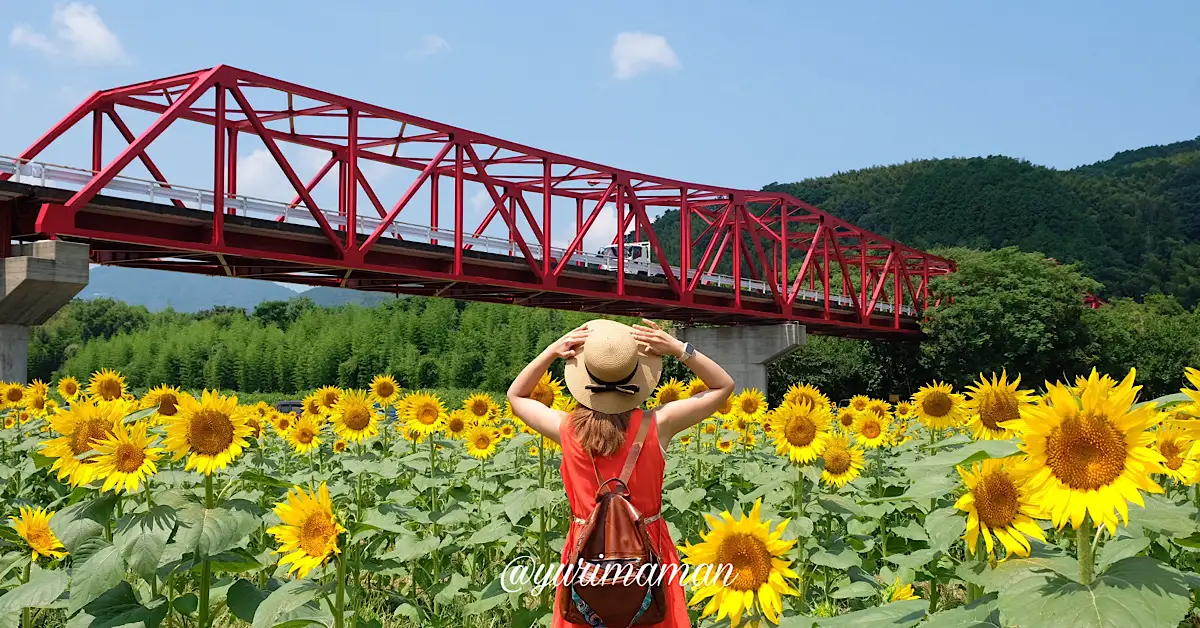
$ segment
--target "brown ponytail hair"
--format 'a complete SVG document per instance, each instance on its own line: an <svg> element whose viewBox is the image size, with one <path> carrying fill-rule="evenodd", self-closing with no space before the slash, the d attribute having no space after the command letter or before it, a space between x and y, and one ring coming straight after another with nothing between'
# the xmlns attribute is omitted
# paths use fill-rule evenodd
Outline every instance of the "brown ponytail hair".
<svg viewBox="0 0 1200 628"><path fill-rule="evenodd" d="M632 411L615 414L608 414L580 405L571 414L571 424L580 445L594 456L610 456L616 454L624 444L626 431L629 425Z"/></svg>

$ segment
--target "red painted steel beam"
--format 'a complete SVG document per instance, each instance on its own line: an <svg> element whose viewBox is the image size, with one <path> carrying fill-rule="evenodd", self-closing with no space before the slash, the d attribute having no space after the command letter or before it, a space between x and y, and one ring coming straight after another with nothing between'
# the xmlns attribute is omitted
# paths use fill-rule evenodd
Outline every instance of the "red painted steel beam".
<svg viewBox="0 0 1200 628"><path fill-rule="evenodd" d="M214 212L203 242L220 250L227 227L225 194L237 194L237 138L242 133L258 136L297 192L292 204L304 203L333 254L324 263L339 277L355 277L347 285L362 285L379 259L394 259L376 250L387 229L417 190L431 180L431 226L436 227L440 176L454 177L455 243L439 295L466 289L495 279L472 261L475 254L464 242L463 182L481 183L494 205L475 236L498 214L507 223L510 241L520 249L526 275L515 275L538 303L553 303L556 294L582 309L585 293L571 294L572 259L608 202L616 203L617 272L608 287L598 283L589 289L611 309L640 300L638 282L625 274L625 233L630 226L640 239L650 240L653 259L665 274L656 280L693 320L730 320L730 311L700 299L704 275L731 264L735 283L745 274L766 282L765 294L731 290L732 310L745 321L792 317L803 281L822 284L821 320L855 334L863 329L896 330L906 298L915 309L927 304L930 279L954 271L953 261L933 256L866 231L788 195L703 185L633 172L538 149L227 66L96 92L20 155L29 161L90 113L93 117L92 169L100 171L70 198L45 204L36 226L51 238L77 228L73 219L132 159L139 159L163 186L169 182L148 158L147 149L177 119L212 125L219 136L213 147ZM362 160L418 171L417 180L389 213L362 174ZM330 152L332 161L307 185L302 185L279 145L284 142ZM336 160L339 165L338 215L348 222L337 235L310 193ZM680 250L669 257L654 234L650 211L654 207L680 209ZM553 196L575 199L574 234L565 252L551 252L555 220ZM102 137L97 115L108 110L130 146L106 166L100 169ZM383 220L358 247L357 190L361 188ZM157 119L140 135L134 137L115 112L120 106L156 113ZM854 316L842 317L829 301L831 274L842 274L842 292L852 300ZM92 226L75 235L115 241L133 240L139 235L116 233ZM519 212L542 249L535 259L519 231ZM885 316L874 310L889 280L894 311ZM230 260L246 251L221 251L220 266L234 273L246 270ZM277 259L283 245L259 239L262 259ZM393 137L373 126L361 134L360 124L397 123L400 131ZM288 107L254 107L261 96L288 99ZM524 194L542 194L542 211L534 213ZM708 227L696 237L691 233L692 219L698 216ZM215 88L215 104L201 106L198 99ZM332 120L345 121L344 133L328 130ZM173 185L195 184L196 177L171 179ZM597 203L585 221L583 199ZM788 267L790 259L804 259L797 274ZM233 96L238 107L225 108L226 91ZM401 144L422 154L399 156ZM287 119L286 131L267 126ZM440 152L428 153L431 142L443 144ZM312 101L294 109L293 98ZM698 244L704 251L699 261L693 257ZM721 312L705 318L704 307ZM913 286L912 273L920 273L919 285ZM392 147L391 155L370 149ZM452 145L456 158L446 159ZM309 121L325 123L317 130Z"/></svg>

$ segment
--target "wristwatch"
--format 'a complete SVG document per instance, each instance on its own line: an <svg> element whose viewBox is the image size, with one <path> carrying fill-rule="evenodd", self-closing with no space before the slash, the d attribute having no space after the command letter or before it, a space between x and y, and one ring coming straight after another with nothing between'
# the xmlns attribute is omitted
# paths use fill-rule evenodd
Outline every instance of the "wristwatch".
<svg viewBox="0 0 1200 628"><path fill-rule="evenodd" d="M686 362L695 354L695 349L693 345L689 342L685 342L683 348L681 355L679 357L680 362Z"/></svg>

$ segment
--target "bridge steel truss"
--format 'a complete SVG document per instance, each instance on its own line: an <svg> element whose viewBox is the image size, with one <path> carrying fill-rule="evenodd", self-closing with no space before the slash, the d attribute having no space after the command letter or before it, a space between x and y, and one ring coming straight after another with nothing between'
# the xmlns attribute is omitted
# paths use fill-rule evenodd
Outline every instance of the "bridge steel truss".
<svg viewBox="0 0 1200 628"><path fill-rule="evenodd" d="M0 227L14 237L50 237L90 242L94 262L334 286L726 324L800 321L813 332L862 337L919 335L917 319L931 300L930 280L953 271L953 262L878 236L789 195L702 185L632 172L556 154L228 66L218 67L96 92L19 155L17 165L30 162L71 128L89 119L92 132L90 166L76 191L47 189L26 194L37 206L23 213L0 202ZM162 191L174 189L150 156L164 130L182 120L206 125L211 131L211 170L203 181L211 211L175 197L168 206L110 198L103 193L135 159L142 164ZM238 213L238 141L256 135L294 189L295 195L276 227ZM648 277L626 273L623 237L614 237L616 272L579 268L584 236L595 227L604 208L615 209L616 232L648 243L661 272ZM379 198L363 170L369 162L418 172L408 189L391 204ZM423 187L428 195L429 225L437 236L428 243L407 242L394 230L401 213L423 212L413 201ZM680 253L669 256L649 217L650 208L679 209ZM330 156L311 181L303 181L281 146L288 143L319 149ZM513 256L499 262L469 243L495 221L508 230ZM468 181L483 185L492 206L479 225L465 225L463 184ZM337 209L318 207L311 192L325 177L337 177ZM755 279L762 291L714 287L706 278L719 270L731 274L737 286ZM118 155L105 163L102 147L105 129L115 129L126 142ZM137 109L157 117L139 134L131 130L121 112ZM552 247L551 234L573 234L565 249ZM574 201L574 220L564 220L561 198ZM453 182L454 194L444 195L438 179ZM302 132L308 121L320 121L320 132ZM7 254L8 238L0 237L0 256Z"/></svg>

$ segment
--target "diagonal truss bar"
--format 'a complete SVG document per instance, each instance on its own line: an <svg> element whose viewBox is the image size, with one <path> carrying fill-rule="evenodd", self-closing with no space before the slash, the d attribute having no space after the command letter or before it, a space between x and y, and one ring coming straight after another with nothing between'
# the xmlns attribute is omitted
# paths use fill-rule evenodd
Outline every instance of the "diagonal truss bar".
<svg viewBox="0 0 1200 628"><path fill-rule="evenodd" d="M333 230L322 212L298 177L276 142L269 135L239 87L231 84L227 89L252 125L253 129L282 170L285 176L302 199L323 232L331 244L340 249L342 249L340 239Z"/></svg>

